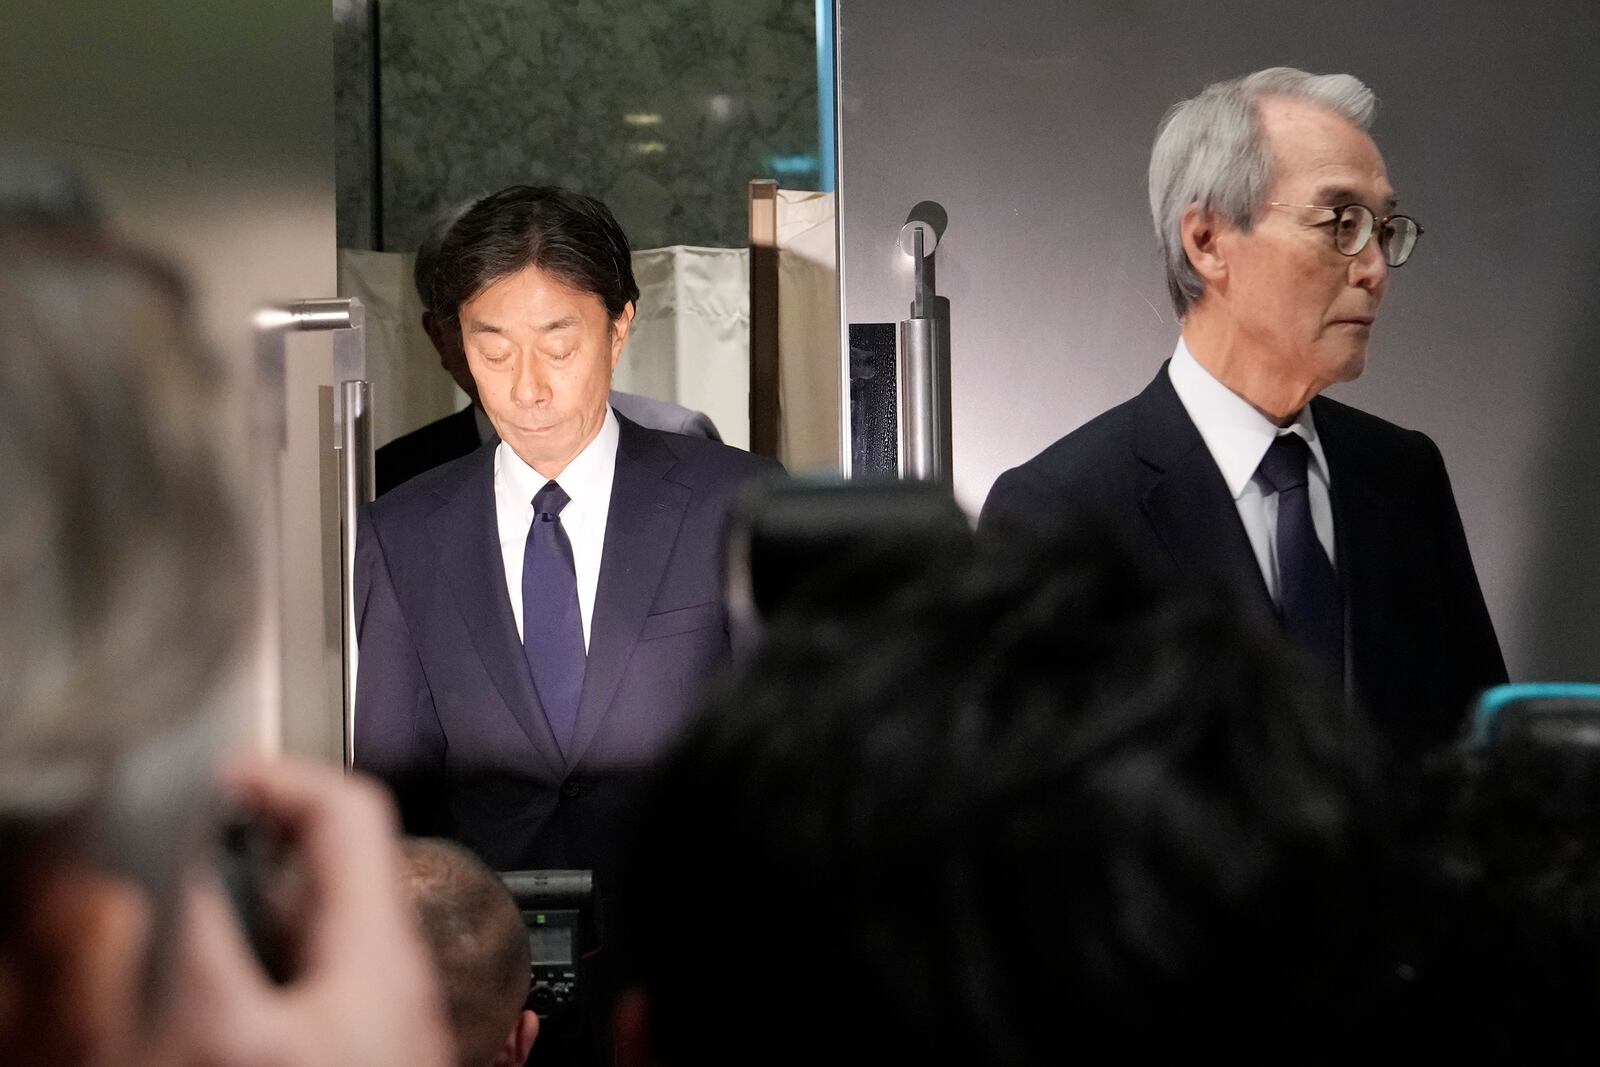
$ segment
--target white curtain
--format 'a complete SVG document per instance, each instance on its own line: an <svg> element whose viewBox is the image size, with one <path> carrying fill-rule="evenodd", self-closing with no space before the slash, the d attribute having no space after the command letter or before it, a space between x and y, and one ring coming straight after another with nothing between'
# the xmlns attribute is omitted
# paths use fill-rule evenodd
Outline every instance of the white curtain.
<svg viewBox="0 0 1600 1067"><path fill-rule="evenodd" d="M709 415L726 443L743 449L749 446L749 375L748 250L681 246L635 251L631 262L641 293L634 325L613 379L615 389L675 402Z"/></svg>
<svg viewBox="0 0 1600 1067"><path fill-rule="evenodd" d="M338 255L338 292L342 296L359 298L364 307L368 373L371 389L374 444L378 447L405 433L463 407L468 401L441 367L437 355L421 325L422 309L411 280L414 255L340 248Z"/></svg>
<svg viewBox="0 0 1600 1067"><path fill-rule="evenodd" d="M779 189L777 204L777 230L779 285L779 348L780 458L793 473L837 473L842 471L840 318L837 279L837 254L834 194Z"/></svg>

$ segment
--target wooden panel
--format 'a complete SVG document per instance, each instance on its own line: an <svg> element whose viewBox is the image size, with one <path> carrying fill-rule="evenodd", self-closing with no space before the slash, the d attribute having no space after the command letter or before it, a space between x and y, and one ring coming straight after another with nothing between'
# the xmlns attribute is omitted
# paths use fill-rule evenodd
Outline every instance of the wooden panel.
<svg viewBox="0 0 1600 1067"><path fill-rule="evenodd" d="M779 451L778 276L777 221L777 183L772 180L752 180L749 187L750 225L750 418L751 422L750 451L777 458Z"/></svg>

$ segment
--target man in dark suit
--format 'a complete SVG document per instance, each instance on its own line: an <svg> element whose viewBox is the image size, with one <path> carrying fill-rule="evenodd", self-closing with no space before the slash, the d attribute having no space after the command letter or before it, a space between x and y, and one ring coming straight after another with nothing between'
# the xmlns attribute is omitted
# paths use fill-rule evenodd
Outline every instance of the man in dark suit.
<svg viewBox="0 0 1600 1067"><path fill-rule="evenodd" d="M460 340L480 401L499 439L401 486L371 505L360 531L358 561L360 653L354 760L392 786L408 830L453 837L497 868L592 868L604 880L635 770L650 759L684 714L706 678L730 653L719 566L722 528L736 491L777 464L707 439L650 430L617 413L607 402L611 374L626 339L638 294L623 233L603 203L558 189L515 187L481 200L452 227L440 250L435 307Z"/></svg>
<svg viewBox="0 0 1600 1067"><path fill-rule="evenodd" d="M413 284L424 309L420 324L438 354L442 367L471 401L467 407L400 436L377 449L374 463L378 496L426 471L474 451L494 437L494 427L482 408L459 333L435 309L434 277L440 246L451 225L472 206L473 200L440 217L419 247L414 263ZM718 440L722 440L712 420L703 413L671 402L612 390L609 403L620 414L644 427Z"/></svg>
<svg viewBox="0 0 1600 1067"><path fill-rule="evenodd" d="M1153 559L1230 584L1244 602L1279 621L1289 637L1339 678L1403 752L1416 752L1454 736L1474 693L1507 677L1440 453L1428 438L1318 395L1326 386L1358 377L1390 270L1406 261L1421 230L1400 214L1382 157L1367 131L1375 107L1372 92L1353 77L1275 68L1214 85L1171 110L1158 133L1149 169L1152 211L1182 332L1174 354L1143 393L1086 424L996 482L982 512L984 529L1036 526L1069 509L1110 516Z"/></svg>

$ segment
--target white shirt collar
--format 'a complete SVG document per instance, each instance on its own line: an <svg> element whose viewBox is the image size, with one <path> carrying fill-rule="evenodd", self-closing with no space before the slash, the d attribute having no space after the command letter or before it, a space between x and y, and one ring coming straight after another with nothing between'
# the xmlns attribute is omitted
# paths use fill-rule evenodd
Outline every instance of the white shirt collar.
<svg viewBox="0 0 1600 1067"><path fill-rule="evenodd" d="M620 435L618 419L608 407L598 434L565 468L557 480L571 501L561 512L560 521L571 545L579 606L586 645L589 641L603 555ZM534 518L532 499L548 480L520 459L503 441L495 448L495 520L497 525L507 589L518 634L524 635L522 584L527 537Z"/></svg>
<svg viewBox="0 0 1600 1067"><path fill-rule="evenodd" d="M1260 463L1275 438L1284 433L1297 433L1307 441L1311 455L1311 470L1328 485L1329 470L1308 403L1289 426L1281 429L1244 399L1224 385L1194 358L1180 335L1168 370L1175 391L1214 459L1235 501L1246 492Z"/></svg>
<svg viewBox="0 0 1600 1067"><path fill-rule="evenodd" d="M614 413L608 404L599 433L567 465L556 480L572 503L569 507L591 504L599 497L609 500L619 442L620 428ZM503 441L496 447L496 468L515 498L526 503L531 512L533 498L549 480L523 461L507 443Z"/></svg>

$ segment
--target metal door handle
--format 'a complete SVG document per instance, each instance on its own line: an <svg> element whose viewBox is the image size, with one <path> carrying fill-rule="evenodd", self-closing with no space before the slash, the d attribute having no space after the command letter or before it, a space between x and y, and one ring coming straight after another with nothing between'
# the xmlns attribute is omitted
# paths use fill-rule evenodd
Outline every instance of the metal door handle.
<svg viewBox="0 0 1600 1067"><path fill-rule="evenodd" d="M262 749L274 753L281 745L282 624L279 603L281 507L281 454L287 443L286 334L293 332L333 331L333 415L335 448L339 458L341 573L341 634L343 677L343 760L346 767L352 766L356 674L359 656L355 635L354 570L357 523L360 507L374 499L374 458L369 385L367 381L363 306L354 298L321 298L262 308L255 316L258 390L257 441L262 443L256 474L263 502L258 524L258 561L260 646L257 667L257 722Z"/></svg>
<svg viewBox="0 0 1600 1067"><path fill-rule="evenodd" d="M908 222L901 230L900 247L914 259L914 291L910 317L900 322L897 337L898 469L901 477L940 481L949 477L950 461L945 444L947 436L942 422L944 383L935 320L928 315L934 295L928 282L926 260L937 244L937 235L926 222Z"/></svg>

